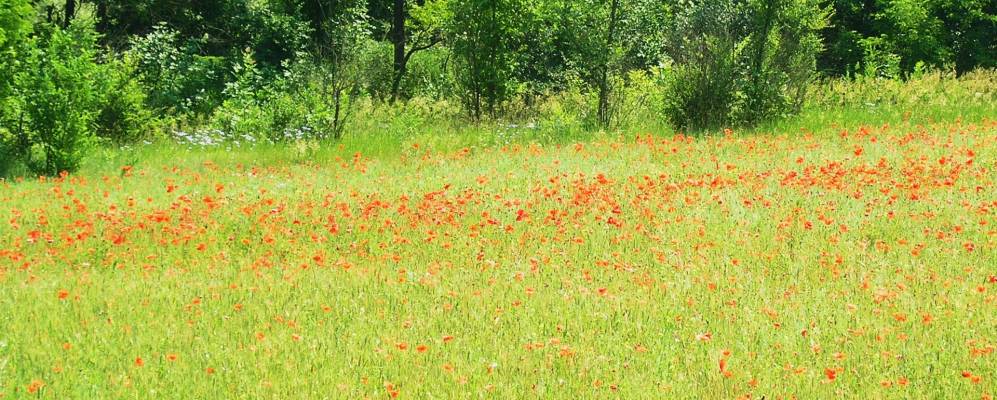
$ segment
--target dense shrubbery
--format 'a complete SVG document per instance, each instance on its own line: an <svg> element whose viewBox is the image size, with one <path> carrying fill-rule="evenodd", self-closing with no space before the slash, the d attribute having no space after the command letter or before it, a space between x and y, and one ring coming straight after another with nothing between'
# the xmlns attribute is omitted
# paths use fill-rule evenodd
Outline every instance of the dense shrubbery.
<svg viewBox="0 0 997 400"><path fill-rule="evenodd" d="M191 114L198 115L207 115L223 101L222 92L228 79L227 63L223 57L201 55L199 49L199 39L182 39L177 31L163 25L157 25L150 33L133 39L126 56L134 60L139 78L148 95L146 101L149 107L173 115Z"/></svg>
<svg viewBox="0 0 997 400"><path fill-rule="evenodd" d="M919 61L935 68L953 68L961 74L976 68L997 68L997 41L992 40L997 33L997 3L987 0L904 0L870 1L835 0L830 3L834 10L829 25L821 33L827 49L819 55L819 70L830 75L860 74L870 69L881 69L885 66L897 73L912 73Z"/></svg>
<svg viewBox="0 0 997 400"><path fill-rule="evenodd" d="M815 70L815 59L821 47L817 32L826 21L826 12L815 0L741 1L726 0L696 3L675 15L668 46L674 64L669 73L665 112L672 123L679 128L699 129L756 123L763 119L781 116L798 108Z"/></svg>
<svg viewBox="0 0 997 400"><path fill-rule="evenodd" d="M344 133L386 129L412 133L441 126L466 127L468 123L547 135L578 131L614 131L661 126L662 121L684 131L754 125L799 111L818 71L854 82L842 87L838 80L823 83L830 92L813 94L807 104L853 103L853 96L880 96L865 102L878 104L899 95L902 79L949 81L951 77L924 73L939 68L964 74L976 67L994 67L995 9L985 1L721 0L425 0L263 0L251 2L232 0L108 0L40 2L7 0L0 10L0 170L20 165L36 173L53 174L78 166L87 149L102 142L123 145L151 137L207 137L211 143L228 140L278 142L340 138ZM981 93L992 93L992 81L982 83ZM868 94L852 94L853 87L867 88ZM941 83L930 90L949 93Z"/></svg>
<svg viewBox="0 0 997 400"><path fill-rule="evenodd" d="M252 54L246 53L243 60L235 69L236 80L228 85L225 91L227 98L211 117L209 123L210 128L234 137L254 141L283 142L305 139L329 138L335 136L346 116L344 111L337 117L331 95L321 84L324 71L311 68L311 64L300 63L291 67L284 76L271 79L261 77ZM348 105L354 99L346 99Z"/></svg>
<svg viewBox="0 0 997 400"><path fill-rule="evenodd" d="M6 166L19 162L35 173L54 175L62 171L76 169L89 148L102 138L118 142L132 141L147 133L153 118L143 107L144 93L130 75L126 64L119 60L100 60L96 44L97 37L91 25L81 21L64 29L48 24L38 25L31 37L16 45L16 64L7 70L1 117L5 126L2 140Z"/></svg>
<svg viewBox="0 0 997 400"><path fill-rule="evenodd" d="M39 173L56 174L63 170L76 169L86 150L95 142L94 122L100 110L100 104L107 93L100 93L93 84L100 79L101 72L93 49L94 37L87 29L75 26L65 31L50 26L49 32L43 32L38 36L36 45L28 49L23 59L25 67L13 75L15 110L10 119L19 121L13 130L16 137L17 152L22 153L23 160L31 170Z"/></svg>

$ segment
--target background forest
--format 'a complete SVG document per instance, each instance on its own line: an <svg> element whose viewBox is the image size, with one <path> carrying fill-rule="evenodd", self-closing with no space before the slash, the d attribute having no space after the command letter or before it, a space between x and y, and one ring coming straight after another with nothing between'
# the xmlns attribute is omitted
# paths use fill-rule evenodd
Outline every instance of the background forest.
<svg viewBox="0 0 997 400"><path fill-rule="evenodd" d="M987 0L658 0L0 0L0 175L15 173L53 174L74 170L93 149L163 140L194 145L245 145L288 142L305 149L348 136L356 138L452 131L472 136L486 130L495 135L569 136L581 132L622 132L640 130L698 132L771 123L815 105L837 107L904 103L905 108L925 99L908 96L911 80L930 86L931 97L955 91L992 105L994 69L997 64L997 3Z"/></svg>

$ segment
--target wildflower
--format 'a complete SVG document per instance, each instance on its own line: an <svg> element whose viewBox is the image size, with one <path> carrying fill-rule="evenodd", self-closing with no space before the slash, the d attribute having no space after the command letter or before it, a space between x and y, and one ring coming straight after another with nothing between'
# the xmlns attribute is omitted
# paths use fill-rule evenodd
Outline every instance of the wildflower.
<svg viewBox="0 0 997 400"><path fill-rule="evenodd" d="M837 376L837 372L835 369L827 368L826 368L824 372L825 375L828 381L833 381L835 380Z"/></svg>
<svg viewBox="0 0 997 400"><path fill-rule="evenodd" d="M42 389L45 385L44 381L38 380L33 380L27 387L28 394L29 393L33 394L35 393Z"/></svg>

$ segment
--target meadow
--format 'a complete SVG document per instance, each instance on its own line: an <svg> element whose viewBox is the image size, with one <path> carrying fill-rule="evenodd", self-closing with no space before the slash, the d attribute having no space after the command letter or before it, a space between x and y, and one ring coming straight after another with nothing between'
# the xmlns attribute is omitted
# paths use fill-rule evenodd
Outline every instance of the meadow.
<svg viewBox="0 0 997 400"><path fill-rule="evenodd" d="M0 400L19 399L969 399L994 400L997 384L997 14L989 0L0 0Z"/></svg>
<svg viewBox="0 0 997 400"><path fill-rule="evenodd" d="M726 131L719 135L598 135L562 143L519 142L467 147L423 144L414 138L371 157L347 143L295 150L256 148L163 150L161 143L118 151L77 174L0 182L0 398L799 398L991 398L997 391L997 164L997 122L984 113L973 117L785 129L771 133Z"/></svg>

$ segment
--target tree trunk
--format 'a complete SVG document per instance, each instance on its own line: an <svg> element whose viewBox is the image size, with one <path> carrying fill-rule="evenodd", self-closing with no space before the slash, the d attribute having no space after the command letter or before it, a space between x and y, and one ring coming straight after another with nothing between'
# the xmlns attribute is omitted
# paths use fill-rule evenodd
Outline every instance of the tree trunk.
<svg viewBox="0 0 997 400"><path fill-rule="evenodd" d="M756 86L763 71L767 41L772 29L776 5L772 1L764 2L765 6L763 17L763 22L761 28L756 34L756 46L752 69L753 78L753 82Z"/></svg>
<svg viewBox="0 0 997 400"><path fill-rule="evenodd" d="M600 125L605 128L609 127L611 120L609 105L610 88L609 81L609 67L611 55L613 49L618 21L619 0L612 0L610 8L610 16L604 57L600 68L597 118Z"/></svg>
<svg viewBox="0 0 997 400"><path fill-rule="evenodd" d="M108 8L105 0L98 0L96 3L96 28L98 32L102 34L106 37L109 29L110 23L108 15Z"/></svg>
<svg viewBox="0 0 997 400"><path fill-rule="evenodd" d="M394 0L394 6L391 39L394 51L393 64L393 70L394 74L393 78L391 96L391 102L395 101L399 94L400 84L406 69L407 59L405 49L407 39L405 30L406 8L406 0Z"/></svg>
<svg viewBox="0 0 997 400"><path fill-rule="evenodd" d="M66 0L65 4L64 13L63 27L68 28L70 24L76 13L76 0Z"/></svg>
<svg viewBox="0 0 997 400"><path fill-rule="evenodd" d="M341 113L341 97L342 89L336 88L334 91L334 109L333 132L335 140L339 140L342 135L342 123L340 115Z"/></svg>

